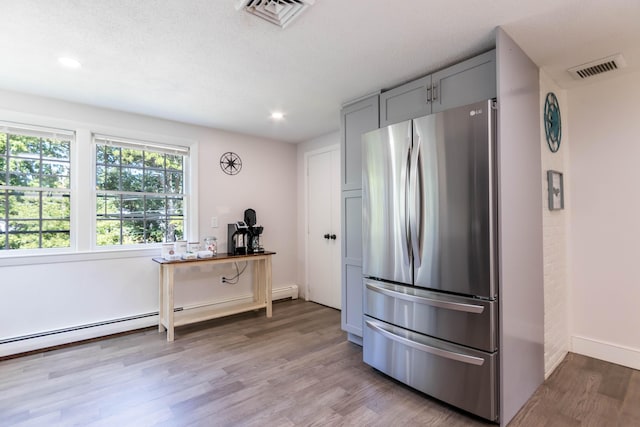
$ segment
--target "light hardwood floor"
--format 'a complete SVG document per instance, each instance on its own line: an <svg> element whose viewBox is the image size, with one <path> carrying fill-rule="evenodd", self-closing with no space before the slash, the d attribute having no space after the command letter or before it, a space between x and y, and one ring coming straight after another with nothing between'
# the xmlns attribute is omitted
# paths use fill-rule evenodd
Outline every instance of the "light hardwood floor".
<svg viewBox="0 0 640 427"><path fill-rule="evenodd" d="M411 390L363 364L360 347L348 342L340 328L340 313L333 309L300 300L274 303L272 319L266 319L263 310L178 328L175 342L166 342L166 335L151 329L36 354L0 361L0 426L234 426L301 426L324 425L383 426L485 426L489 424ZM640 426L640 372L577 355L570 354L510 424L514 426Z"/></svg>

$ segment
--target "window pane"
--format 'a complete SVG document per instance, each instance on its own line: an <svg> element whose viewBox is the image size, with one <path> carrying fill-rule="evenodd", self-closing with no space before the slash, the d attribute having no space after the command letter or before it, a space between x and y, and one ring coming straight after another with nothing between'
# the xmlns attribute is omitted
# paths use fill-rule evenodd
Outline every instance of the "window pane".
<svg viewBox="0 0 640 427"><path fill-rule="evenodd" d="M70 156L70 143L67 141L59 141L52 139L43 139L42 142L42 157L48 159L52 159L69 160Z"/></svg>
<svg viewBox="0 0 640 427"><path fill-rule="evenodd" d="M40 149L40 139L36 137L32 137L20 135L15 135L11 134L9 137L9 146L10 154L15 156L18 155L22 157L39 157Z"/></svg>
<svg viewBox="0 0 640 427"><path fill-rule="evenodd" d="M147 218L164 218L166 214L166 205L165 201L166 199L164 196L160 197L147 196L145 199L145 209Z"/></svg>
<svg viewBox="0 0 640 427"><path fill-rule="evenodd" d="M97 158L96 160L98 164L107 165L120 165L120 148L116 147L112 147L103 145L96 145L96 154Z"/></svg>
<svg viewBox="0 0 640 427"><path fill-rule="evenodd" d="M179 217L172 217L174 218L170 218L169 222L170 232L174 232L175 240L183 240L184 238L184 223L183 218Z"/></svg>
<svg viewBox="0 0 640 427"><path fill-rule="evenodd" d="M121 224L119 220L96 220L97 240L97 246L113 245L117 245L121 244L120 235L120 226Z"/></svg>
<svg viewBox="0 0 640 427"><path fill-rule="evenodd" d="M164 174L162 171L152 170L144 170L144 191L152 193L164 193L164 181L163 183Z"/></svg>
<svg viewBox="0 0 640 427"><path fill-rule="evenodd" d="M122 148L121 158L121 162L123 166L127 166L142 167L143 165L143 152L140 150L130 149L126 148Z"/></svg>
<svg viewBox="0 0 640 427"><path fill-rule="evenodd" d="M163 219L156 218L154 219L148 219L146 223L146 239L147 243L159 243L165 241L166 223Z"/></svg>
<svg viewBox="0 0 640 427"><path fill-rule="evenodd" d="M164 169L164 157L165 157L163 153L149 152L144 152L144 166L147 168Z"/></svg>
<svg viewBox="0 0 640 427"><path fill-rule="evenodd" d="M183 202L182 198L167 198L167 214L170 215L175 216L182 215L184 214L183 209Z"/></svg>
<svg viewBox="0 0 640 427"><path fill-rule="evenodd" d="M144 220L130 220L126 219L128 220L123 220L122 224L123 244L135 244L144 243Z"/></svg>
<svg viewBox="0 0 640 427"><path fill-rule="evenodd" d="M36 219L40 218L40 200L38 192L23 192L9 191L8 194L9 218L21 219Z"/></svg>
<svg viewBox="0 0 640 427"><path fill-rule="evenodd" d="M33 233L38 234L40 230L40 220L27 220L21 219L19 220L9 220L9 232L12 233L29 233L29 232Z"/></svg>
<svg viewBox="0 0 640 427"><path fill-rule="evenodd" d="M70 247L70 235L68 231L66 232L43 232L42 239L42 248L49 248Z"/></svg>
<svg viewBox="0 0 640 427"><path fill-rule="evenodd" d="M42 231L47 233L56 232L60 233L63 232L69 232L69 226L70 224L68 220L42 220Z"/></svg>
<svg viewBox="0 0 640 427"><path fill-rule="evenodd" d="M180 172L167 172L167 179L166 192L168 193L179 194L183 193L183 174Z"/></svg>
<svg viewBox="0 0 640 427"><path fill-rule="evenodd" d="M120 200L120 196L98 195L97 200L96 207L96 211L98 219L111 219L120 218L120 214L121 210L120 207L121 203Z"/></svg>
<svg viewBox="0 0 640 427"><path fill-rule="evenodd" d="M143 197L139 196L122 196L122 217L130 219L140 218L144 218L144 202Z"/></svg>
<svg viewBox="0 0 640 427"><path fill-rule="evenodd" d="M39 248L39 233L9 233L9 249L35 249Z"/></svg>
<svg viewBox="0 0 640 427"><path fill-rule="evenodd" d="M47 175L54 175L69 176L69 162L61 162L43 161L42 163L41 170L42 174Z"/></svg>
<svg viewBox="0 0 640 427"><path fill-rule="evenodd" d="M173 155L167 154L166 157L166 168L170 170L175 170L182 171L183 169L183 156L179 155Z"/></svg>
<svg viewBox="0 0 640 427"><path fill-rule="evenodd" d="M121 191L142 191L143 189L142 180L143 182L143 173L142 169L132 168L122 168L121 184Z"/></svg>
<svg viewBox="0 0 640 427"><path fill-rule="evenodd" d="M52 193L46 194L45 192L42 199L42 218L53 219L66 219L70 218L70 199L69 195L65 195Z"/></svg>
<svg viewBox="0 0 640 427"><path fill-rule="evenodd" d="M100 189L116 191L120 189L120 169L117 167L107 167L105 172L103 188Z"/></svg>

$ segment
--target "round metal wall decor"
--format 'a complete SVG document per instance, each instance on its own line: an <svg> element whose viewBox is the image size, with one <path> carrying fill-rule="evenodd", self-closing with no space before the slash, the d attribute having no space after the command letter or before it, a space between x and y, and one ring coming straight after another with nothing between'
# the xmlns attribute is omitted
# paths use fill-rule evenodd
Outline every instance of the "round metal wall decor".
<svg viewBox="0 0 640 427"><path fill-rule="evenodd" d="M549 92L546 97L544 109L544 124L547 143L550 150L555 153L560 148L561 140L561 119L559 103L554 93L553 92Z"/></svg>
<svg viewBox="0 0 640 427"><path fill-rule="evenodd" d="M230 152L225 152L220 158L220 167L226 174L231 175L235 175L239 173L242 168L242 162L240 157L236 153Z"/></svg>

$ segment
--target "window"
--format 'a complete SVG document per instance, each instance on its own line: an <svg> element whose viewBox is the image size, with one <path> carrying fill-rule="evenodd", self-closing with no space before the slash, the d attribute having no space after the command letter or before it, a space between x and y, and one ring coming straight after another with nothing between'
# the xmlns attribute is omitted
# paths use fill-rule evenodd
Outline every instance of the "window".
<svg viewBox="0 0 640 427"><path fill-rule="evenodd" d="M74 139L74 133L70 131L43 128L16 124L0 123L0 250L16 250L46 248L67 248L71 246L70 230L71 194L70 180L71 160L71 144Z"/></svg>
<svg viewBox="0 0 640 427"><path fill-rule="evenodd" d="M96 158L96 246L129 245L160 242L183 239L185 235L185 167L187 163L189 151L184 147L175 147L99 135L94 135Z"/></svg>

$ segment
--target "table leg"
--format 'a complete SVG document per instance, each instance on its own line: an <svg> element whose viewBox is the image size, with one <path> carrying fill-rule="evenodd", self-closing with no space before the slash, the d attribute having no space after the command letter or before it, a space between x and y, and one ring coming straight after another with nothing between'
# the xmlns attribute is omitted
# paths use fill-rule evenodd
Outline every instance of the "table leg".
<svg viewBox="0 0 640 427"><path fill-rule="evenodd" d="M265 282L266 302L267 306L266 307L266 314L268 318L272 318L272 273L271 256L267 256L264 260L264 278Z"/></svg>
<svg viewBox="0 0 640 427"><path fill-rule="evenodd" d="M163 320L165 316L164 296L165 274L164 275L165 267L162 265L160 265L159 272L159 317L158 321L159 325L159 332L161 333L165 331L166 329L163 324Z"/></svg>
<svg viewBox="0 0 640 427"><path fill-rule="evenodd" d="M253 261L253 290L254 302L259 303L264 303L265 299L263 295L261 279L260 261Z"/></svg>
<svg viewBox="0 0 640 427"><path fill-rule="evenodd" d="M167 282L168 293L166 313L167 321L167 341L174 341L174 266L169 264L168 269L168 273Z"/></svg>

